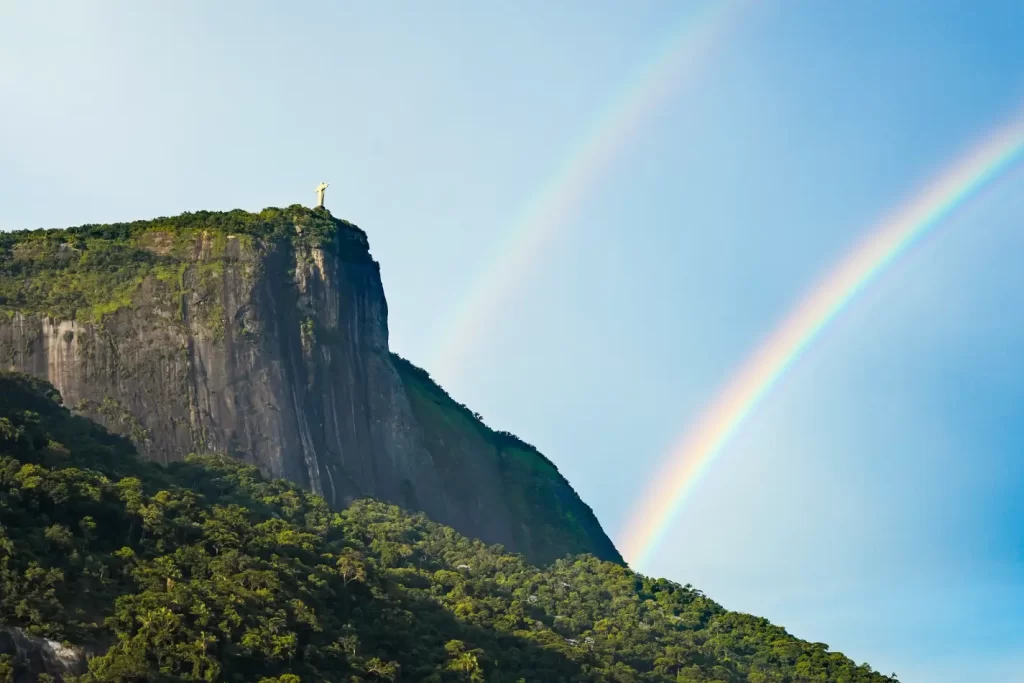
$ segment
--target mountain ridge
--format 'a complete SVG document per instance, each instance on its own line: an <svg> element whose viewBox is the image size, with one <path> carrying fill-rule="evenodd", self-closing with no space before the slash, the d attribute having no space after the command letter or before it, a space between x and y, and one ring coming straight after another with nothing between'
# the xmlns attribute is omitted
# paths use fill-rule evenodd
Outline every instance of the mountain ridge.
<svg viewBox="0 0 1024 683"><path fill-rule="evenodd" d="M424 371L392 354L388 347L387 304L377 262L371 256L366 232L324 210L294 206L260 211L198 212L135 222L0 234L0 366L51 381L74 409L131 438L144 456L165 464L191 453L224 452L259 467L265 475L292 480L341 508L360 497L372 496L423 512L472 536L498 543L542 563L582 551L619 562L623 560L592 512L548 459L521 440L486 426L470 411L453 400Z"/></svg>

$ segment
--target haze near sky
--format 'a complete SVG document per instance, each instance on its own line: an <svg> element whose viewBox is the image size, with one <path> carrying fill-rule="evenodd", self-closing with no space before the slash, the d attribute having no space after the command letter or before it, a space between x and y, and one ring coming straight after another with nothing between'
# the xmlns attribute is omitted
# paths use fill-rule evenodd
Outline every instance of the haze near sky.
<svg viewBox="0 0 1024 683"><path fill-rule="evenodd" d="M666 450L736 367L808 288L870 227L1024 103L1024 6L1014 0L826 3L807 0L756 4L723 29L703 64L631 131L607 166L588 170L589 183L539 254L489 296L495 312L453 365L430 367L460 308L528 212L596 120L628 102L630 88L697 2L475 3L0 2L0 230L140 219L189 211L313 204L316 183L328 181L327 206L368 231L388 295L392 348L430 371L454 397L540 448L555 462L615 538ZM759 614L909 683L1019 680L1024 657L1024 513L1021 409L1024 390L1024 173L1018 164L888 271L819 340L747 423L684 507L648 572L695 585L729 608Z"/></svg>

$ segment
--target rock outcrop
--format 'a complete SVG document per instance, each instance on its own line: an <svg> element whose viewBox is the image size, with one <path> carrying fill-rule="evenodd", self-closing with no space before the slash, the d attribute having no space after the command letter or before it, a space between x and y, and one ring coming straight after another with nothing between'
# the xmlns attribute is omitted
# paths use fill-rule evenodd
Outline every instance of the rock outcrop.
<svg viewBox="0 0 1024 683"><path fill-rule="evenodd" d="M377 263L372 259L364 232L322 210L293 207L260 212L200 213L146 222L6 234L0 246L0 356L3 366L45 378L57 388L68 406L133 439L142 454L165 464L192 452L225 452L258 466L265 474L292 479L340 507L359 497L372 496L418 510L460 531L545 562L567 553L590 552L604 559L622 560L591 512L547 459L513 436L493 432L447 396L424 372L389 353L387 307Z"/></svg>
<svg viewBox="0 0 1024 683"><path fill-rule="evenodd" d="M17 627L0 625L0 669L7 668L0 673L8 677L4 679L13 683L36 683L42 674L48 675L57 683L61 683L66 675L80 675L86 672L87 664L85 653L79 648L70 647L58 642L44 638L32 636Z"/></svg>

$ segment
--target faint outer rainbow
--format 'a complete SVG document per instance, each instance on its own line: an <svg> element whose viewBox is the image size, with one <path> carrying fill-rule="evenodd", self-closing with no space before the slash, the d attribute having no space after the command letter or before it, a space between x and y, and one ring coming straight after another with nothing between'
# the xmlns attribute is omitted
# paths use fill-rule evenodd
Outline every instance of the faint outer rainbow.
<svg viewBox="0 0 1024 683"><path fill-rule="evenodd" d="M443 381L453 379L465 357L500 310L501 300L525 276L535 255L559 228L570 221L573 213L601 173L642 127L645 121L661 102L679 89L688 78L696 74L715 46L721 44L720 37L741 11L750 5L750 0L710 0L700 11L683 17L651 59L579 136L576 143L541 191L507 232L490 259L486 259L472 280L472 286L447 323L442 325L428 364L433 374Z"/></svg>
<svg viewBox="0 0 1024 683"><path fill-rule="evenodd" d="M998 130L934 180L925 190L884 220L854 251L838 264L782 322L725 386L694 426L671 449L665 463L635 508L621 538L623 554L636 570L643 570L680 508L708 468L748 416L829 322L833 320L874 278L918 240L988 182L1012 166L1024 150L1024 111L1011 122Z"/></svg>

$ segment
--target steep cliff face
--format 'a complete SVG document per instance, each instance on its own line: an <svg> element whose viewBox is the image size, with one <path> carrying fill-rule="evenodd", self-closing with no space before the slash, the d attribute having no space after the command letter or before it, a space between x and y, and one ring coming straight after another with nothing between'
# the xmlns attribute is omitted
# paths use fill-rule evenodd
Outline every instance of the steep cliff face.
<svg viewBox="0 0 1024 683"><path fill-rule="evenodd" d="M546 562L566 553L591 552L605 559L622 560L592 514L550 462L522 441L491 431L450 398L420 370L389 354L387 308L377 263L371 258L365 233L325 211L293 207L260 212L200 213L146 222L5 234L0 239L0 340L0 364L47 379L60 391L67 405L130 437L147 457L166 464L191 452L226 452L258 466L264 473L296 481L341 508L359 497L372 496L418 510L465 533Z"/></svg>

